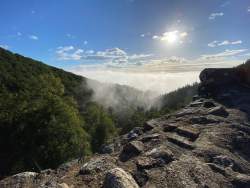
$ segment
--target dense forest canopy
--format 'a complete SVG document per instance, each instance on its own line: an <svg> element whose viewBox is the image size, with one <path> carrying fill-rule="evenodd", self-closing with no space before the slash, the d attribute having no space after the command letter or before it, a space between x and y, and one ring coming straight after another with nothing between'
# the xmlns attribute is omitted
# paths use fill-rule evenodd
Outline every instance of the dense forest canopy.
<svg viewBox="0 0 250 188"><path fill-rule="evenodd" d="M135 127L141 126L147 120L178 109L192 100L192 96L197 93L197 84L185 87L165 95L158 97L155 104L150 107L144 104L142 98L145 97L145 93L129 87L117 85L113 85L112 90L119 94L117 106L109 106L93 101L93 90L90 89L87 84L88 79L44 64L40 62L10 52L0 48L0 143L1 147L0 162L0 176L16 173L21 171L30 170L37 171L47 168L54 168L64 162L78 157L84 155L90 155L94 152L98 152L100 147L119 134L125 133ZM133 97L123 95L130 92ZM96 82L99 87L104 84Z"/></svg>

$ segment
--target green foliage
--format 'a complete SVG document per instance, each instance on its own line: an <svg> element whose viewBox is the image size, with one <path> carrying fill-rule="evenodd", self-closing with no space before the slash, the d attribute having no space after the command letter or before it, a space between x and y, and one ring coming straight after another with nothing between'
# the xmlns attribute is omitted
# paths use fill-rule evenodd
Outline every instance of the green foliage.
<svg viewBox="0 0 250 188"><path fill-rule="evenodd" d="M70 92L74 90L71 88L67 88L62 84L63 80L70 85L69 81L72 75L67 77L65 73L60 73L66 77L61 78L57 75L62 71L56 69L56 74L50 67L21 56L12 54L6 51L0 50L0 115L0 144L1 148L0 163L0 174L8 174L15 173L26 170L36 170L54 167L70 159L78 157L82 153L90 153L89 137L85 130L85 121L80 115L75 100ZM78 77L71 84L83 83Z"/></svg>
<svg viewBox="0 0 250 188"><path fill-rule="evenodd" d="M89 103L84 114L87 129L91 136L91 142L92 148L94 152L97 152L102 144L106 143L117 134L116 128L114 122L104 110L102 107L95 103Z"/></svg>
<svg viewBox="0 0 250 188"><path fill-rule="evenodd" d="M175 110L177 110L183 107L192 101L193 96L198 94L198 86L200 84L196 83L192 84L194 85L188 85L184 87L178 89L174 91L164 95L159 98L158 102L158 106L160 106L161 111L165 112L169 112Z"/></svg>

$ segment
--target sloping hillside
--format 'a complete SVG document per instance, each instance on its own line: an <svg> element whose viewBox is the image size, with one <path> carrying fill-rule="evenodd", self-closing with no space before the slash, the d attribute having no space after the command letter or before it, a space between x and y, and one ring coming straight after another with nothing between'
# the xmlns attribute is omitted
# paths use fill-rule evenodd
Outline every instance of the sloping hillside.
<svg viewBox="0 0 250 188"><path fill-rule="evenodd" d="M249 120L250 98L250 91L249 87L245 85L245 81L235 77L235 71L238 75L238 68L232 69L206 69L201 74L200 95L195 97L194 101L179 111L146 122L143 127L139 127L135 128L127 134L117 138L110 145L106 145L102 155L98 154L89 159L87 158L80 164L76 159L70 162L62 165L56 170L46 170L39 173L31 172L25 172L5 179L0 182L1 187L14 187L14 186L31 188L36 187L63 187L124 188L153 187L160 188L173 187L183 188L198 187L215 188L219 187L232 188L246 188L250 187L250 152L249 148L250 140L250 124ZM214 90L215 86L220 89Z"/></svg>

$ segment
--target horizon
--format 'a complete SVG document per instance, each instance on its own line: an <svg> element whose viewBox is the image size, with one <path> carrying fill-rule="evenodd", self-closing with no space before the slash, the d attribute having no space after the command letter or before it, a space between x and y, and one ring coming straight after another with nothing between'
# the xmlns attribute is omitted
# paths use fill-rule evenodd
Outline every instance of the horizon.
<svg viewBox="0 0 250 188"><path fill-rule="evenodd" d="M189 1L178 0L174 2L161 0L154 1L148 0L110 0L106 1L94 0L81 1L77 0L73 2L65 0L58 2L54 1L44 1L30 0L23 2L15 0L1 2L0 21L2 28L0 32L0 46L11 51L39 60L45 63L98 81L128 85L144 91L153 90L160 94L168 92L197 81L199 73L202 69L212 67L232 67L241 64L250 57L248 34L250 30L250 3L246 0L239 2L235 0L227 1L214 0L209 2ZM12 10L10 15L8 10Z"/></svg>

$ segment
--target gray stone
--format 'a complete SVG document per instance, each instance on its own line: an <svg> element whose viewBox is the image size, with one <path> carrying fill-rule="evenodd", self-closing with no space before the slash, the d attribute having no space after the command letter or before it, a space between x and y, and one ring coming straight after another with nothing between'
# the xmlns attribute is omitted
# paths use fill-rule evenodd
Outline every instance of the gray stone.
<svg viewBox="0 0 250 188"><path fill-rule="evenodd" d="M126 161L135 156L139 155L144 149L144 144L140 141L133 141L125 145L120 155L120 160L122 161Z"/></svg>
<svg viewBox="0 0 250 188"><path fill-rule="evenodd" d="M101 156L103 157L95 158L91 159L91 160L83 165L80 169L79 174L83 175L97 173L101 172L105 171L104 172L110 169L115 167L114 162L113 164L112 158L111 158L107 156Z"/></svg>
<svg viewBox="0 0 250 188"><path fill-rule="evenodd" d="M124 169L119 168L116 168L109 170L106 174L104 182L104 188L139 188L138 184L136 182L131 175L123 170Z"/></svg>
<svg viewBox="0 0 250 188"><path fill-rule="evenodd" d="M227 117L229 114L224 107L220 106L212 108L208 111L209 114L217 116Z"/></svg>

